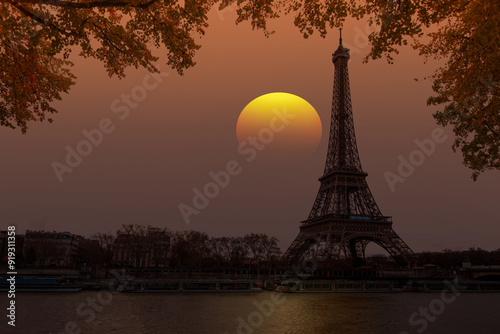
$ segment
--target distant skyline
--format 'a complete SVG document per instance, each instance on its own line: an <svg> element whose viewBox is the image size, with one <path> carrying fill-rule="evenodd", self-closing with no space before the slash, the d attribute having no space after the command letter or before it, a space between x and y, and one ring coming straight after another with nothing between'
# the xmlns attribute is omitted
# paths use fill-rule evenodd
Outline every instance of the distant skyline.
<svg viewBox="0 0 500 334"><path fill-rule="evenodd" d="M277 32L267 39L261 31L252 31L248 23L234 26L234 11L211 12L209 27L196 57L197 65L180 76L166 66L166 56L159 51L161 76L152 77L144 70L128 69L126 79L108 78L102 64L90 59L74 58L77 84L56 106L60 113L53 116L54 122L31 124L27 135L7 128L0 129L2 221L2 230L13 223L21 234L27 229L64 231L87 236L95 232L114 232L123 224L148 224L173 230L193 229L207 232L210 236L241 235L253 232L277 236L284 251L298 233L300 221L307 218L315 197L324 166L329 128L333 82L331 55L338 46L338 31L332 29L325 40L316 35L305 40L289 18L283 18L270 24ZM438 128L432 116L435 109L426 106L426 100L432 93L430 81L421 80L438 66L432 62L426 63L410 48L403 48L392 66L382 59L363 64L362 59L368 52L366 23L347 19L343 32L344 45L351 48L349 67L354 118L358 147L363 168L369 174L367 181L383 214L393 217L393 228L415 252L427 250L482 248L491 250L500 248L500 220L497 209L500 196L500 178L498 172L487 171L473 183L470 170L462 166L460 152L453 153L451 149L453 135L449 128L445 129L447 140L436 144L435 150L401 183L395 184L392 192L383 174L387 172L397 173L400 156L407 160L418 147L415 141L431 140L433 131ZM257 96L273 92L285 92L297 95L309 102L319 114L323 128L320 146L309 156L283 156L279 151L262 150L253 162L245 162L237 152L236 122L242 109ZM232 159L240 162L241 170L188 225L179 212L179 204L192 201L194 188L199 188L211 180L210 172L222 171ZM52 166L53 162L64 162L68 146L74 150L85 137L82 132L102 127L103 119L109 119L101 143L59 182ZM373 247L370 252L379 252L379 248Z"/></svg>

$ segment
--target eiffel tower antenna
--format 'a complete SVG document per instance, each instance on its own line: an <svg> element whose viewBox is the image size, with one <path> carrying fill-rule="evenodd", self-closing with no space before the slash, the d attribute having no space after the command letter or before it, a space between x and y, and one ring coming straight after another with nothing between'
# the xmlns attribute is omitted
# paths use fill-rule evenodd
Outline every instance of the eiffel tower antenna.
<svg viewBox="0 0 500 334"><path fill-rule="evenodd" d="M300 223L300 232L282 257L293 264L302 258L316 254L323 258L327 256L336 259L343 257L348 258L364 258L367 244L373 242L379 245L398 261L409 263L413 252L392 228L392 217L384 216L377 205L366 181L367 174L362 169L355 136L348 69L349 49L342 46L342 28L340 28L340 35L339 46L333 54L332 59L335 69L328 151L323 175L319 178L320 186L308 218Z"/></svg>

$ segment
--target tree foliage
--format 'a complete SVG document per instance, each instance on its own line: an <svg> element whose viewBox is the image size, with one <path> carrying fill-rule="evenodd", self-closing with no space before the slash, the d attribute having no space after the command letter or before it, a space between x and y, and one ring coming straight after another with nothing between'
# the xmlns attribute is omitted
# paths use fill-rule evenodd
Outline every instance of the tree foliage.
<svg viewBox="0 0 500 334"><path fill-rule="evenodd" d="M434 115L439 125L451 125L455 134L454 148L462 151L464 164L473 170L474 179L487 168L500 169L499 145L500 137L499 95L500 49L500 8L496 0L352 0L186 0L183 7L175 0L0 0L0 125L27 130L27 122L43 120L56 111L51 105L54 100L61 99L61 93L67 93L75 81L70 69L72 65L68 58L71 52L78 51L80 56L95 58L103 62L109 75L124 76L126 67L143 67L152 72L158 71L154 64L159 58L150 51L163 45L167 50L168 65L179 72L195 65L194 56L200 46L195 41L208 28L207 14L214 7L236 9L236 23L249 21L254 29L262 29L268 36L273 32L268 29L268 20L285 15L293 15L295 24L306 39L316 31L323 37L334 27L338 27L349 16L359 19L366 18L377 29L368 37L372 47L365 61L384 57L391 63L402 45L411 45L423 56L429 58L442 58L446 64L430 75L435 95L428 99L428 105L440 106Z"/></svg>
<svg viewBox="0 0 500 334"><path fill-rule="evenodd" d="M244 266L248 259L264 261L266 265L278 261L281 254L276 237L270 237L265 234L248 234L243 237L209 237L206 233L191 230L176 232L173 237L171 247L172 265L179 267L186 267L191 268L207 266L228 267L234 268Z"/></svg>
<svg viewBox="0 0 500 334"><path fill-rule="evenodd" d="M99 265L104 265L106 269L105 277L108 278L109 268L112 263L115 249L115 243L116 237L111 233L105 233L99 232L92 235L92 241L96 242L86 242L87 247L82 248L87 249L93 250L95 243L97 244L100 252L99 257L100 261ZM99 262L94 260L93 263ZM93 255L91 251L91 255Z"/></svg>
<svg viewBox="0 0 500 334"><path fill-rule="evenodd" d="M243 240L244 244L248 251L250 255L253 259L270 261L278 259L281 254L281 251L278 246L278 239L274 237L270 237L265 234L259 233L260 234L252 233L244 236Z"/></svg>
<svg viewBox="0 0 500 334"><path fill-rule="evenodd" d="M189 267L187 268L201 267L202 265L210 255L209 238L205 232L191 231L180 231L175 233L173 237L171 246L172 264L178 267Z"/></svg>
<svg viewBox="0 0 500 334"><path fill-rule="evenodd" d="M200 46L195 43L195 36L202 34L207 26L207 13L214 1L187 1L185 7L181 7L177 1L159 0L39 0L3 0L0 5L0 124L11 128L20 127L25 134L27 130L27 123L31 121L43 121L49 114L57 112L51 105L52 101L61 99L61 93L67 93L74 82L75 77L69 70L73 64L68 58L73 51L79 51L79 55L86 58L91 57L103 62L109 76L125 77L125 68L132 66L136 68L143 67L152 72L160 72L154 65L158 58L151 51L152 47L165 46L167 50L168 64L180 73L195 64L193 59L195 52Z"/></svg>
<svg viewBox="0 0 500 334"><path fill-rule="evenodd" d="M123 224L121 228L116 232L117 236L115 239L111 234L95 234L93 237L98 240L103 250L109 254L112 260L116 253L121 253L123 263L131 264L132 260L135 266L144 266L148 264L149 259L149 266L165 266L167 262L167 258L169 253L171 234L167 228L154 227L150 225L130 224Z"/></svg>

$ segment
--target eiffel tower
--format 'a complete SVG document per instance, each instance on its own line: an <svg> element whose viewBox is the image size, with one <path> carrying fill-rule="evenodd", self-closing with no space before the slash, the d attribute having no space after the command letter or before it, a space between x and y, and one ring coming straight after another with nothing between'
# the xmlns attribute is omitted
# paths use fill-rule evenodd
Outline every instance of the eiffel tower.
<svg viewBox="0 0 500 334"><path fill-rule="evenodd" d="M324 174L319 179L321 184L313 206L308 218L300 223L300 232L283 256L285 260L291 263L296 263L301 258L313 252L316 256L320 255L335 259L346 258L364 258L367 244L373 242L381 246L394 258L399 262L408 262L413 253L403 240L396 233L392 227L392 217L383 216L375 201L366 181L367 174L362 169L358 152L354 128L348 71L349 49L344 48L342 44L342 29L340 29L340 45L333 55L333 63L335 68L333 98L328 150Z"/></svg>

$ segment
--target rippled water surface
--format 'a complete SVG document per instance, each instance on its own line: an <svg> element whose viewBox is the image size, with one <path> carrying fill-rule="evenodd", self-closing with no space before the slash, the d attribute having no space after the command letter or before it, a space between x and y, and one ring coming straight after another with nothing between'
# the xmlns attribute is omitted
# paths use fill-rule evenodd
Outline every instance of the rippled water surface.
<svg viewBox="0 0 500 334"><path fill-rule="evenodd" d="M165 334L169 333L182 334L200 333L237 334L263 333L268 334L351 333L500 333L500 293L488 294L461 294L455 297L449 293L443 297L438 293L375 293L289 294L278 294L265 291L261 293L131 294L91 291L78 293L17 293L17 316L15 329L5 325L8 319L3 315L0 333L45 334L76 333ZM2 313L6 314L7 298L1 298Z"/></svg>

